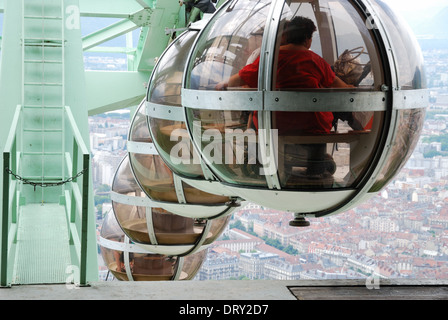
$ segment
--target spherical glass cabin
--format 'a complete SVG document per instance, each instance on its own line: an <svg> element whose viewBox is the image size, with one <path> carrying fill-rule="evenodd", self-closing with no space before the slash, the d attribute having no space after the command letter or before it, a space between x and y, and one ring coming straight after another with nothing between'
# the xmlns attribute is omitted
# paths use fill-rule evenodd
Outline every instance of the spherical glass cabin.
<svg viewBox="0 0 448 320"><path fill-rule="evenodd" d="M128 238L138 246L150 252L166 255L186 256L205 249L222 234L230 219L230 215L210 220L202 219L196 219L177 215L158 207L146 196L137 183L131 171L128 155L122 161L115 175L112 185L111 197L114 214L119 225Z"/></svg>
<svg viewBox="0 0 448 320"><path fill-rule="evenodd" d="M186 127L184 111L181 102L181 91L184 71L189 53L194 42L205 21L200 21L190 26L188 30L179 35L164 52L159 59L151 75L147 95L146 110L151 137L160 156L172 172L190 185L207 192L229 196L235 196L218 181L203 162L192 143Z"/></svg>
<svg viewBox="0 0 448 320"><path fill-rule="evenodd" d="M196 253L185 257L170 256L152 253L132 243L129 239L123 232L118 223L112 211L104 219L99 239L99 243L103 260L105 264L117 280L124 281L160 281L183 280L191 280L195 277L206 257L207 251L205 250Z"/></svg>
<svg viewBox="0 0 448 320"><path fill-rule="evenodd" d="M149 131L144 100L140 105L132 121L129 134L129 139L127 145L131 169L136 181L144 192L157 206L175 214L193 218L213 219L225 216L231 214L239 204L239 200L224 196L204 192L182 181L178 176L174 174L159 155L152 141Z"/></svg>
<svg viewBox="0 0 448 320"><path fill-rule="evenodd" d="M190 54L183 84L182 103L185 109L190 136L209 167L222 183L245 199L272 208L296 213L299 218L307 215L318 217L345 211L375 194L385 186L406 162L418 140L428 100L422 57L419 47L405 23L382 1L316 0L306 1L262 0L258 1L229 1L219 9L198 36Z"/></svg>

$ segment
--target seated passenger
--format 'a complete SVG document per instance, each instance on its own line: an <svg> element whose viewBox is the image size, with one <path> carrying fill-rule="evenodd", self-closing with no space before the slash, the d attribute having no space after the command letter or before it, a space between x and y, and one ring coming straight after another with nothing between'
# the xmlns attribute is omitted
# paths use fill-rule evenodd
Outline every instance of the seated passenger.
<svg viewBox="0 0 448 320"><path fill-rule="evenodd" d="M289 22L284 33L284 43L280 48L278 60L276 89L281 90L287 90L301 88L343 88L354 87L347 84L337 77L329 64L317 54L310 50L312 42L312 36L316 29L313 21L304 17L296 17ZM332 112L289 112L279 111L275 113L279 135L298 134L303 134L330 133L332 126L333 116ZM246 66L240 70L238 74L233 75L228 82L221 83L216 86L216 89L221 90L229 86L233 87L246 85L253 88L258 87L258 74L260 58L258 57L253 63ZM258 121L255 113L252 120L256 129L258 128Z"/></svg>
<svg viewBox="0 0 448 320"><path fill-rule="evenodd" d="M337 77L331 67L322 57L311 51L312 37L317 28L311 19L299 16L292 19L286 26L278 56L275 89L281 90L328 88L348 88L353 86L347 84ZM316 134L327 134L332 130L334 116L332 112L298 112L276 111L273 115L273 129L278 129L278 136ZM230 78L228 82L220 83L215 88L221 90L230 87L246 85L255 89L258 85L258 75L260 58L258 57L253 63L246 66ZM316 144L304 146L308 151L309 166L308 171L309 175L320 174L322 170L317 164L327 158L325 145ZM252 114L253 127L258 130L258 122L257 111Z"/></svg>

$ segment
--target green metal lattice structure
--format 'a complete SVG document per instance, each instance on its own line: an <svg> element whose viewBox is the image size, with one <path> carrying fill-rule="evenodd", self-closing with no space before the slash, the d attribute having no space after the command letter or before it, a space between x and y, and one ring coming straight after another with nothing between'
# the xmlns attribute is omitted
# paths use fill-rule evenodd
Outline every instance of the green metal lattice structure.
<svg viewBox="0 0 448 320"><path fill-rule="evenodd" d="M0 146L3 151L1 177L2 213L0 236L0 287L9 287L14 285L74 283L84 286L98 279L97 248L89 146L88 116L137 106L146 95L146 84L157 59L171 41L171 33L184 29L188 22L200 18L200 11L195 9L187 13L177 0L0 0L0 12L3 16L3 32L0 36L1 61L0 68ZM98 71L85 71L83 56L86 51L122 53L126 55L128 70L120 72ZM82 18L114 18L115 23L83 37L81 30ZM107 41L126 35L126 47L109 47ZM135 30L141 30L136 47L132 38Z"/></svg>

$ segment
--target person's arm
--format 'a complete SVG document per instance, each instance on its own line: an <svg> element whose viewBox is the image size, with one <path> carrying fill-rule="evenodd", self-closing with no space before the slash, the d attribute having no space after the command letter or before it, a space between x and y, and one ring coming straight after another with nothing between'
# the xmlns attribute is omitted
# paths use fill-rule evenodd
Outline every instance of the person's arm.
<svg viewBox="0 0 448 320"><path fill-rule="evenodd" d="M330 86L330 88L352 88L355 86L347 84L342 80L339 77L335 76L335 78L333 82Z"/></svg>
<svg viewBox="0 0 448 320"><path fill-rule="evenodd" d="M216 90L226 90L228 86L229 87L237 87L241 86L245 84L243 80L241 78L238 73L233 75L226 81L223 81L217 84L215 87Z"/></svg>

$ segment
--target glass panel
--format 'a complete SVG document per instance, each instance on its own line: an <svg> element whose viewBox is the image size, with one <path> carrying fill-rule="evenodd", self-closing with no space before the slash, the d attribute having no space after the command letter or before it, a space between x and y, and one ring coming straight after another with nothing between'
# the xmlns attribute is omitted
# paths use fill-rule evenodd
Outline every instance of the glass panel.
<svg viewBox="0 0 448 320"><path fill-rule="evenodd" d="M175 189L173 173L163 160L159 155L153 155L133 153L129 153L130 161L134 175L143 191L147 194L149 198L155 201L178 203L178 197ZM147 118L144 114L145 103L142 103L139 108L131 124L130 137L131 141L151 143L152 141L147 124ZM228 202L230 198L204 192L184 184L184 192L187 202L193 204L222 204Z"/></svg>
<svg viewBox="0 0 448 320"><path fill-rule="evenodd" d="M187 109L188 123L193 126L192 131L196 141L201 144L200 148L202 151L202 156L210 162L216 174L224 181L234 184L253 186L268 186L264 176L260 174L262 166L259 160L258 153L258 132L251 128L251 113L242 111L229 111L197 110Z"/></svg>
<svg viewBox="0 0 448 320"><path fill-rule="evenodd" d="M206 258L207 254L207 250L203 250L201 251L191 255L186 256L183 258L184 260L182 271L180 276L180 280L192 280L196 275L199 271L202 265Z"/></svg>
<svg viewBox="0 0 448 320"><path fill-rule="evenodd" d="M319 92L319 94L333 94L335 89L380 90L383 74L375 46L368 29L355 8L347 1L334 2L322 0L318 4L295 1L285 3L278 32L272 78L272 90L292 91L324 89L333 89ZM280 181L283 188L289 189L312 188L343 188L352 186L362 175L368 167L375 152L375 146L382 130L382 113L349 111L355 107L359 110L363 110L362 106L346 105L347 112L288 112L278 111L272 113L272 128L278 131L278 165ZM253 113L253 120L257 124L257 112ZM299 102L296 110L300 110ZM247 77L253 76L246 72Z"/></svg>
<svg viewBox="0 0 448 320"><path fill-rule="evenodd" d="M203 228L195 227L195 219L176 215L160 208L153 208L124 204L112 201L114 211L119 224L125 233L133 242L145 244L162 245L193 245L198 241L203 232ZM128 157L126 157L121 164L117 172L113 183L112 190L120 194L134 197L145 196L136 182L130 168ZM153 231L157 242L152 243L149 234L147 217L151 217L152 233Z"/></svg>
<svg viewBox="0 0 448 320"><path fill-rule="evenodd" d="M173 172L181 176L197 179L204 179L204 175L199 161L195 161L199 158L192 145L184 121L176 121L154 118L149 113L148 118L152 137L160 155ZM167 50L162 57L153 73L151 84L148 93L148 100L153 103L164 105L182 107L181 102L181 90L185 65L192 46L197 35L197 31L189 31L181 35Z"/></svg>
<svg viewBox="0 0 448 320"><path fill-rule="evenodd" d="M183 189L185 198L187 203L196 204L212 205L219 204L224 204L230 200L228 197L217 195L206 193L184 182L182 182Z"/></svg>
<svg viewBox="0 0 448 320"><path fill-rule="evenodd" d="M151 132L160 155L173 172L178 174L180 176L184 176L188 178L199 179L205 179L200 162L200 156L198 155L191 142L190 137L184 122L152 118L149 118Z"/></svg>
<svg viewBox="0 0 448 320"><path fill-rule="evenodd" d="M265 0L247 0L243 1L232 1L227 4L227 9L220 11L206 27L201 37L194 50L188 73L186 78L187 80L186 88L204 90L210 90L221 89L226 86L230 90L236 89L241 91L242 87L239 83L234 83L230 77L238 73L241 68L255 60L258 57L267 16L271 1ZM253 88L258 87L255 80L254 84L249 87ZM219 20L219 25L215 23Z"/></svg>
<svg viewBox="0 0 448 320"><path fill-rule="evenodd" d="M103 260L105 264L112 273L117 280L125 281L129 281L128 277L126 273L126 268L124 256L124 252L119 250L115 250L101 246L101 252ZM102 226L100 235L104 239L122 243L124 243L125 235L121 229L113 213L110 213L105 216Z"/></svg>
<svg viewBox="0 0 448 320"><path fill-rule="evenodd" d="M146 208L142 207L125 204L112 201L113 209L117 220L122 229L131 240L141 243L150 243L146 220ZM112 191L116 193L133 197L145 197L145 195L135 180L129 165L129 158L125 157L119 167L114 178L112 185Z"/></svg>
<svg viewBox="0 0 448 320"><path fill-rule="evenodd" d="M193 245L198 241L202 234L204 228L195 226L195 219L180 216L159 208L154 208L152 211L152 220L154 231L159 245Z"/></svg>
<svg viewBox="0 0 448 320"><path fill-rule="evenodd" d="M146 253L125 252L101 246L101 250L103 259L107 267L118 280L128 281L126 258L129 258L129 266L134 281L168 281L173 279L178 265L178 261L177 257L170 257L158 254ZM108 214L103 223L101 235L104 239L115 241L123 243L125 236L113 214Z"/></svg>
<svg viewBox="0 0 448 320"><path fill-rule="evenodd" d="M153 155L133 153L129 153L132 169L138 182L147 195L154 201L179 202L175 191L173 175L170 169L165 164L159 155ZM143 102L137 111L137 112L131 125L130 134L130 141L152 143L147 123L147 119L144 113L145 104Z"/></svg>
<svg viewBox="0 0 448 320"><path fill-rule="evenodd" d="M172 173L159 156L149 155L144 154L130 153L130 156L134 173L142 188L151 199L155 201L178 202L177 195L175 191L174 181Z"/></svg>
<svg viewBox="0 0 448 320"><path fill-rule="evenodd" d="M301 1L292 1L285 4L278 30L276 55L273 76L273 90L285 90L325 88L354 87L379 90L383 83L381 66L375 45L369 31L360 15L349 1L329 1L321 0L317 8L315 3L305 3Z"/></svg>
<svg viewBox="0 0 448 320"><path fill-rule="evenodd" d="M209 233L205 242L204 241L204 245L210 244L214 242L218 237L220 237L223 232L229 223L231 218L231 215L229 215L224 217L212 220L211 221L212 225L211 225Z"/></svg>
<svg viewBox="0 0 448 320"><path fill-rule="evenodd" d="M386 3L380 0L372 0L374 8L380 19L384 24L388 34L391 37L390 42L397 56L396 61L398 69L399 79L399 85L401 89L421 89L427 87L424 66L423 56L419 45L417 41L405 20L392 11Z"/></svg>
<svg viewBox="0 0 448 320"><path fill-rule="evenodd" d="M132 259L130 263L133 267L132 274L135 281L168 281L173 279L177 267L178 257L170 257L162 255L156 254L140 254L134 253Z"/></svg>
<svg viewBox="0 0 448 320"><path fill-rule="evenodd" d="M335 113L334 131L327 134L303 132L297 131L292 135L285 132L279 133L278 159L279 173L282 188L289 189L316 188L343 188L355 186L369 168L374 155L383 125L384 112L349 112L345 113ZM296 112L298 117L305 117L309 114ZM279 120L274 118L273 122Z"/></svg>
<svg viewBox="0 0 448 320"><path fill-rule="evenodd" d="M116 219L114 214L107 214L104 219L103 222L100 233L100 236L105 239L114 241L119 242L124 242L125 235L119 225Z"/></svg>
<svg viewBox="0 0 448 320"><path fill-rule="evenodd" d="M124 254L122 251L114 250L109 249L101 246L101 252L103 260L105 264L111 272L115 278L121 281L129 281L128 277L126 273L126 270L124 262Z"/></svg>
<svg viewBox="0 0 448 320"><path fill-rule="evenodd" d="M139 107L132 121L130 128L129 140L131 141L149 143L153 143L149 132L147 119L145 115L145 104L146 103L142 102Z"/></svg>
<svg viewBox="0 0 448 320"><path fill-rule="evenodd" d="M398 110L398 119L399 127L396 133L397 135L393 144L389 157L386 161L386 164L383 169L377 180L369 192L377 192L387 185L394 176L399 172L409 159L419 139L426 113L425 109L414 109L410 110Z"/></svg>
<svg viewBox="0 0 448 320"><path fill-rule="evenodd" d="M156 68L153 73L148 93L148 101L157 104L182 107L181 102L181 90L184 72L185 67L189 52L197 35L197 31L190 31L184 33L175 40L165 52L158 63Z"/></svg>

